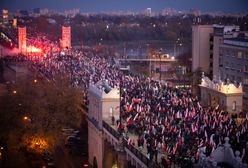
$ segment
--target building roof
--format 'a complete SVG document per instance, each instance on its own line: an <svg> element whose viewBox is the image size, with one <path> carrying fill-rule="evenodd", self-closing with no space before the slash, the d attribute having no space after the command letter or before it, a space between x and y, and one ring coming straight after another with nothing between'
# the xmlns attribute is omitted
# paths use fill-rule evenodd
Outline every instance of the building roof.
<svg viewBox="0 0 248 168"><path fill-rule="evenodd" d="M241 47L248 48L248 38L226 38L228 39L224 39L224 44L229 45L231 45Z"/></svg>
<svg viewBox="0 0 248 168"><path fill-rule="evenodd" d="M108 85L108 81L106 80L101 80L99 81L95 84L90 84L89 91L94 93L98 96L103 99L118 99L120 98L119 89L117 88L112 88Z"/></svg>
<svg viewBox="0 0 248 168"><path fill-rule="evenodd" d="M226 95L235 94L243 94L243 89L241 84L240 83L237 87L235 84L231 83L225 83L219 79L218 81L217 79L211 80L203 74L202 77L201 84L198 86L203 87L213 90L216 90L214 91L218 92L222 93Z"/></svg>

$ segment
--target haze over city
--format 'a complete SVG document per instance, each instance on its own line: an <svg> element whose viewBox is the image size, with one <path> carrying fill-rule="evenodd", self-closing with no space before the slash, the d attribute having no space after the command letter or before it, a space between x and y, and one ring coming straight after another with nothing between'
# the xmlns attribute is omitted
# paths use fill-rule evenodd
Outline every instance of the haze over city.
<svg viewBox="0 0 248 168"><path fill-rule="evenodd" d="M248 0L103 0L105 1L99 0L21 0L23 1L17 0L1 0L0 5L1 8L7 8L12 11L19 9L30 10L34 8L46 8L60 11L69 9L74 8L79 8L83 12L100 12L123 11L132 11L137 12L141 11L146 8L152 8L153 11L158 12L166 8L174 8L178 10L185 10L196 9L200 10L204 12L214 11L231 12L248 12Z"/></svg>

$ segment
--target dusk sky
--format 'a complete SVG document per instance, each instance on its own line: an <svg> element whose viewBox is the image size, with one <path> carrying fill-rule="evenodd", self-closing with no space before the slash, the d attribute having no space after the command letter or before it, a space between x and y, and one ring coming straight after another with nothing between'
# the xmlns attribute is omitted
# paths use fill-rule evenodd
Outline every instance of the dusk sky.
<svg viewBox="0 0 248 168"><path fill-rule="evenodd" d="M79 8L81 12L96 12L119 11L143 11L145 8L150 7L152 8L152 11L160 12L163 8L173 8L181 10L198 9L202 11L213 11L236 12L244 12L248 11L248 0L0 0L0 8L6 8L12 11L19 9L25 9L30 10L34 8L45 8L57 10L61 11L66 9Z"/></svg>

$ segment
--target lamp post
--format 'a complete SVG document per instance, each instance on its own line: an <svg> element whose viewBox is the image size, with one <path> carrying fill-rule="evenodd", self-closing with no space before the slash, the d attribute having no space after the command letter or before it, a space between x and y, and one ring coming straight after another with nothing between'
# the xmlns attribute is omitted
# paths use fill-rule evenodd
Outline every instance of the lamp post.
<svg viewBox="0 0 248 168"><path fill-rule="evenodd" d="M159 56L160 58L160 77L159 78L161 82L161 57L162 53L161 55L162 51L162 48L160 48Z"/></svg>

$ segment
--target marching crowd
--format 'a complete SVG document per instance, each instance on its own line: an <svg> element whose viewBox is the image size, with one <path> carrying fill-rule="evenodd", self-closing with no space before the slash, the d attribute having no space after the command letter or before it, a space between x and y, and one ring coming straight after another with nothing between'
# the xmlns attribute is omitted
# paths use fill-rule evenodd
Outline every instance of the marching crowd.
<svg viewBox="0 0 248 168"><path fill-rule="evenodd" d="M124 74L112 63L112 59L107 56L103 53L102 54L96 53L93 49L85 51L73 49L68 52L53 52L49 54L44 58L32 61L33 68L37 70L47 79L53 80L57 74L66 74L71 78L72 85L82 87L87 95L87 89L90 83L95 83L101 80L107 80L110 87L121 87L121 92L120 113L121 117L117 121L118 129L121 133L137 135L137 139L129 139L128 144L137 146L141 151L145 151L149 160L159 161L166 168L171 162L187 164L191 165L199 159L199 152L200 148L204 149L206 156L209 156L213 150L224 143L224 138L229 137L232 148L239 151L244 162L248 163L248 117L240 122L235 118L231 117L227 112L221 110L218 106L214 108L208 107L203 107L200 105L199 98L193 95L190 90L175 89L159 82L140 75ZM87 104L87 96L85 96L85 101Z"/></svg>
<svg viewBox="0 0 248 168"><path fill-rule="evenodd" d="M206 156L209 156L213 150L224 143L224 138L229 137L232 148L241 152L241 156L246 163L248 158L248 138L248 118L239 123L226 112L220 110L218 106L215 109L210 107L206 108L201 107L198 97L193 96L190 90L181 90L169 87L158 82L152 81L148 78L143 78L139 76L134 77L129 77L121 83L124 90L122 93L121 102L121 111L124 111L122 118L126 120L127 131L138 135L139 136L138 140L129 140L131 144L136 142L142 150L146 145L149 159L157 161L158 154L162 154L162 161L165 165L172 161L177 163L192 164L199 159L199 153L200 147L204 149Z"/></svg>

